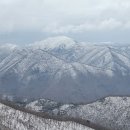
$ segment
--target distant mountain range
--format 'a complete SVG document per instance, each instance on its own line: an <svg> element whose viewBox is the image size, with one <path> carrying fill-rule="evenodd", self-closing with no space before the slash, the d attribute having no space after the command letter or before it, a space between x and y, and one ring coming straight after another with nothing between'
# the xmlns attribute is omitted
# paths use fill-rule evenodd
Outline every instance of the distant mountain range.
<svg viewBox="0 0 130 130"><path fill-rule="evenodd" d="M2 94L20 96L20 97L37 99L38 98L45 98L66 103L86 103L108 96L113 95L129 95L130 91L130 86L129 88L130 80L130 45L102 44L95 44L79 43L70 38L63 36L59 37L55 37L24 46L18 46L9 44L0 46L0 93Z"/></svg>

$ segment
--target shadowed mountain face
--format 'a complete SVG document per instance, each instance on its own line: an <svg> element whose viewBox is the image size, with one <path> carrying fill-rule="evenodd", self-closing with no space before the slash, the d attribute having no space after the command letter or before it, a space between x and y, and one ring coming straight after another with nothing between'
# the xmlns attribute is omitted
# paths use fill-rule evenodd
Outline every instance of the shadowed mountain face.
<svg viewBox="0 0 130 130"><path fill-rule="evenodd" d="M101 45L93 45L82 43L78 43L69 38L65 37L55 37L23 47L19 47L14 50L4 57L0 63L0 92L6 94L19 96L31 98L47 98L59 101L66 102L88 102L93 101L105 96L114 95L128 95L130 92L130 86L129 88L130 80L130 46Z"/></svg>

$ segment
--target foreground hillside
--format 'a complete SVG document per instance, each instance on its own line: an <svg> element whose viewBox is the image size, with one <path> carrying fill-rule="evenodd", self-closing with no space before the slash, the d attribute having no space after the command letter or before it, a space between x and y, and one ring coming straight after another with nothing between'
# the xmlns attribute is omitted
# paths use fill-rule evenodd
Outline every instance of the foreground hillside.
<svg viewBox="0 0 130 130"><path fill-rule="evenodd" d="M29 103L26 107L29 109L37 111L41 111L50 113L53 115L59 115L65 117L67 116L72 117L81 118L89 121L109 129L112 130L130 130L130 97L108 97L101 100L85 105L68 104L64 104L56 103L56 102L43 99L42 99Z"/></svg>
<svg viewBox="0 0 130 130"><path fill-rule="evenodd" d="M92 129L82 125L76 123L72 121L58 121L51 119L40 118L40 117L24 112L17 110L14 109L8 106L4 105L0 103L0 126L1 130L92 130ZM6 128L7 126L8 128L8 129Z"/></svg>
<svg viewBox="0 0 130 130"><path fill-rule="evenodd" d="M5 128L2 130L45 130L63 130L61 129L68 130L88 130L94 128L92 129L99 130L129 130L130 128L130 97L108 97L101 100L88 104L64 104L49 100L41 99L31 102L29 104L24 102L24 106L21 101L20 105L17 101L17 105L15 105L10 102L1 101L0 108L0 128ZM22 107L25 106L25 108ZM7 105L2 105L5 104Z"/></svg>

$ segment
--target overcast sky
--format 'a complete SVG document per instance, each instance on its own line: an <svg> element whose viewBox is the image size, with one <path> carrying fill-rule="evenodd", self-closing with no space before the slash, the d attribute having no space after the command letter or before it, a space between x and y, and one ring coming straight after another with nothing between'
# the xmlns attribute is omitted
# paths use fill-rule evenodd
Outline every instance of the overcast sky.
<svg viewBox="0 0 130 130"><path fill-rule="evenodd" d="M125 43L130 43L130 0L0 0L0 43L12 42L15 43L28 43L43 39L47 37L58 35L65 35L73 38L80 41L99 42L107 41Z"/></svg>

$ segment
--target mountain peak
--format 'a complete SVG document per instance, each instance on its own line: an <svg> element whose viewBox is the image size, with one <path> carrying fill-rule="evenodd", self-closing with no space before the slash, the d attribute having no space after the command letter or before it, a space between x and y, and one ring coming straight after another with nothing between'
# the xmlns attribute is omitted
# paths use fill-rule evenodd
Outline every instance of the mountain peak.
<svg viewBox="0 0 130 130"><path fill-rule="evenodd" d="M29 45L32 47L35 49L35 48L37 49L41 48L39 49L48 49L63 48L69 48L73 46L76 42L72 39L68 37L64 36L57 36L55 37L51 37L41 41L35 42L36 43Z"/></svg>

